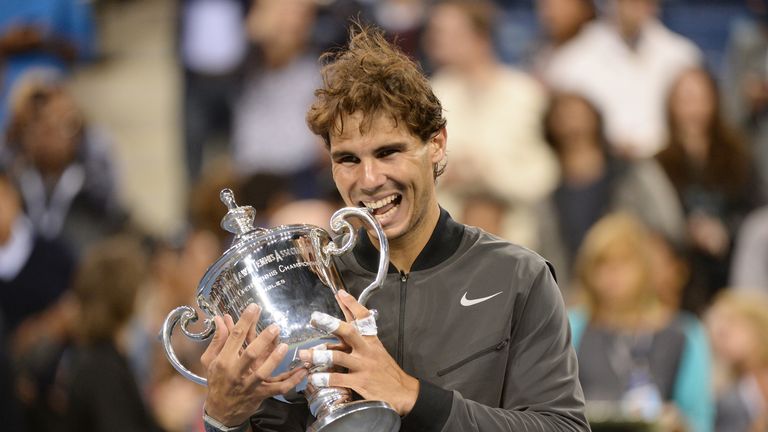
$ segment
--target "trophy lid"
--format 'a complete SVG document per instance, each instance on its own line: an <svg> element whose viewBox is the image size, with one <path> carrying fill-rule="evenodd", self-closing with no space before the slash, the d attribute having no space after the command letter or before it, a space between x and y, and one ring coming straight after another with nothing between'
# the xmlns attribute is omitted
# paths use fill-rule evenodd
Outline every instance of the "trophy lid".
<svg viewBox="0 0 768 432"><path fill-rule="evenodd" d="M225 188L220 193L220 200L227 206L228 210L227 214L223 217L220 224L223 229L233 234L238 238L257 230L262 230L254 226L256 211L252 206L238 206L234 198L232 190Z"/></svg>

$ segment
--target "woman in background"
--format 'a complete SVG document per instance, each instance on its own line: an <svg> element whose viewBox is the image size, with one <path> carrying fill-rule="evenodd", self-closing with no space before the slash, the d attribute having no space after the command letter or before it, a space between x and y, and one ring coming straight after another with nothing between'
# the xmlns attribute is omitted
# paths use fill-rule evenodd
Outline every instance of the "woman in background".
<svg viewBox="0 0 768 432"><path fill-rule="evenodd" d="M707 314L706 322L711 335L713 350L724 378L718 387L716 427L718 431L739 432L762 432L768 428L768 298L763 294L755 292L735 292L730 290L720 294Z"/></svg>
<svg viewBox="0 0 768 432"><path fill-rule="evenodd" d="M69 366L64 366L68 399L66 422L67 430L74 432L152 432L160 430L144 402L126 356L126 327L133 314L136 293L145 276L146 260L139 244L127 238L116 237L101 242L88 251L74 285L74 294L78 307L78 315L76 320L78 345L73 354Z"/></svg>
<svg viewBox="0 0 768 432"><path fill-rule="evenodd" d="M683 211L672 186L663 171L655 160L641 160L627 161L616 158L609 152L610 146L603 132L602 116L593 105L581 95L569 93L557 93L552 96L543 120L546 140L555 152L561 174L557 188L538 206L539 240L537 251L553 263L557 271L559 284L568 294L570 277L574 258L585 235L592 225L611 211L625 211L636 216L645 224L666 237L680 243L684 241L685 229Z"/></svg>
<svg viewBox="0 0 768 432"><path fill-rule="evenodd" d="M652 268L649 255L648 232L642 224L628 214L612 214L600 220L587 234L577 259L576 278L583 293L584 307L570 314L574 345L579 359L579 377L589 406L597 406L602 403L616 408L617 414L652 422L670 422L697 432L712 432L713 414L710 386L710 358L706 335L698 321L690 316L675 313L662 306L652 285Z"/></svg>
<svg viewBox="0 0 768 432"><path fill-rule="evenodd" d="M691 252L692 277L691 286L691 307L698 312L708 305L713 295L727 284L731 250L734 236L745 215L764 200L752 165L752 161L743 138L726 124L720 112L720 102L715 82L705 70L693 69L683 73L673 86L668 98L667 111L670 137L667 148L657 155L657 159L664 169L675 188L684 208Z"/></svg>

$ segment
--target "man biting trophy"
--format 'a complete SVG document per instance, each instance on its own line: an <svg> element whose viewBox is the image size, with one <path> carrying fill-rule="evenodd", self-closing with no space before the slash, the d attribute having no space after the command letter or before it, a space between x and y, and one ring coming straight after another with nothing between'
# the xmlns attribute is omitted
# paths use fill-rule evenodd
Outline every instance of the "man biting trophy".
<svg viewBox="0 0 768 432"><path fill-rule="evenodd" d="M386 429L408 431L589 431L563 302L550 265L538 255L475 228L457 223L437 204L435 184L445 167L448 134L442 108L418 66L386 41L379 30L354 27L347 48L323 56L323 83L306 117L311 131L322 137L331 156L333 179L346 204L374 216L385 238L369 223L343 254L330 245L306 266L311 269L317 261L332 259L344 286L334 292L341 313L330 310L306 311L311 329L338 338L318 347L306 343L291 354L292 345L285 337L288 323L263 304L243 306L236 323L224 309L214 309L215 334L201 361L207 369L206 430L215 431L381 430ZM327 388L350 388L344 403L368 402L372 415L367 426L349 429L318 426L312 413L313 395ZM383 288L360 303L356 300L376 277L388 242L389 270L380 274ZM294 392L306 377L309 403L286 403L273 397ZM337 280L334 274L317 278L324 283ZM348 226L347 241L356 233ZM320 274L332 267L318 266Z"/></svg>

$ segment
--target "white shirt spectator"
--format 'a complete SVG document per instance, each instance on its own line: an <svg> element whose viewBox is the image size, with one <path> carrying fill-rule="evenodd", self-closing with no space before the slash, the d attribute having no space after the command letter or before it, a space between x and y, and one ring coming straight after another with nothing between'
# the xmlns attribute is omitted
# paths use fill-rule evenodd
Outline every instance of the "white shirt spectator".
<svg viewBox="0 0 768 432"><path fill-rule="evenodd" d="M432 81L432 86L445 111L449 143L447 177L438 182L439 201L448 211L460 218L467 198L476 195L490 196L505 203L507 207L501 235L507 239L528 246L535 246L537 226L533 214L533 205L546 196L554 189L559 178L557 163L553 153L543 139L540 122L546 103L546 95L539 83L525 73L506 67L498 67L490 82L482 87L474 86L460 75L447 71L436 74ZM465 172L462 181L453 182L448 179L457 170Z"/></svg>
<svg viewBox="0 0 768 432"><path fill-rule="evenodd" d="M700 50L689 40L672 32L655 18L644 24L634 49L627 44L612 24L600 20L589 25L574 39L557 52L544 72L545 81L556 90L579 93L591 100L604 115L606 133L609 141L620 147L619 151L637 157L651 157L664 147L667 138L665 105L668 90L679 74L686 69L699 65L702 58Z"/></svg>
<svg viewBox="0 0 768 432"><path fill-rule="evenodd" d="M291 63L280 69L263 69L248 79L237 103L234 118L234 158L237 170L245 175L261 172L289 175L308 167L321 157L323 150L316 137L307 129L305 117L307 108L314 101L314 90L321 84L318 63L312 58L307 56L294 59Z"/></svg>
<svg viewBox="0 0 768 432"><path fill-rule="evenodd" d="M246 53L247 45L244 26L244 12L239 1L229 0L193 0L186 4L183 10L185 22L181 42L183 61L188 68L199 73L216 74L222 74L231 72L240 65Z"/></svg>

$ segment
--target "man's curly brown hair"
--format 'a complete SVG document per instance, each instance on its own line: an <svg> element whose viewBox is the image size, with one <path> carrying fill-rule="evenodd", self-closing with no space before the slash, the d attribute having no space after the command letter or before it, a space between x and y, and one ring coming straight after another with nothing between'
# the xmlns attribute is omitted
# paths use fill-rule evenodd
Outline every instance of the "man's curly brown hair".
<svg viewBox="0 0 768 432"><path fill-rule="evenodd" d="M330 148L330 136L343 134L344 117L360 111L364 115L360 125L360 134L367 132L376 116L381 114L390 115L397 126L402 122L413 135L426 142L446 125L441 103L434 94L428 81L418 66L404 54L386 40L381 30L356 24L351 27L349 44L346 49L326 53L321 55L323 86L315 91L316 98L307 114L307 122L312 132L322 137L327 147ZM434 167L435 178L442 174L444 163Z"/></svg>

